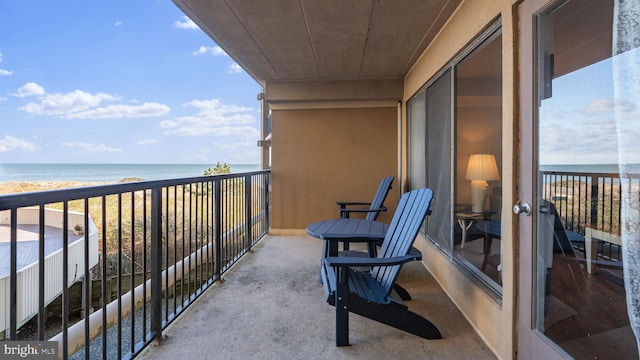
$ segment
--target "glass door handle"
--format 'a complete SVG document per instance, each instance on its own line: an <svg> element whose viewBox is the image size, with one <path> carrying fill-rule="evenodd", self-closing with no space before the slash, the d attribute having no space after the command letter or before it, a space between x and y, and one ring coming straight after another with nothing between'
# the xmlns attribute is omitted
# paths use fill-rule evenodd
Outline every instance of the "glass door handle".
<svg viewBox="0 0 640 360"><path fill-rule="evenodd" d="M517 215L523 214L523 215L527 216L531 215L531 208L530 204L525 202L526 203L519 204L521 203L517 203L513 208L514 213Z"/></svg>

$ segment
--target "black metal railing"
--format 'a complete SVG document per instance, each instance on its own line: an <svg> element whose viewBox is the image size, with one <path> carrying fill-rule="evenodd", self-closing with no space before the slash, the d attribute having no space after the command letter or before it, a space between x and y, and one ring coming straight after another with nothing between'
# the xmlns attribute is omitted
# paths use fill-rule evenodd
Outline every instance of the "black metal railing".
<svg viewBox="0 0 640 360"><path fill-rule="evenodd" d="M129 183L50 191L12 194L0 196L0 225L8 230L10 240L7 249L10 264L4 288L0 280L0 299L10 314L0 318L0 340L23 340L58 341L61 358L132 358L154 339L161 339L163 329L181 313L269 231L270 171L248 173ZM35 264L24 266L21 262L24 252L37 252ZM37 275L32 278L25 275L23 269L33 270ZM27 309L27 302L35 302L34 310ZM26 234L35 238L24 240ZM20 220L29 218L26 225ZM56 246L52 239L60 239Z"/></svg>
<svg viewBox="0 0 640 360"><path fill-rule="evenodd" d="M586 227L613 235L619 236L621 229L621 215L622 193L620 176L616 173L585 173L550 171L542 171L543 197L554 203L565 228L584 235ZM620 246L605 242L600 242L598 246L598 256L611 260L621 261ZM640 186L640 175L631 175L627 178L630 183L630 189L637 191ZM580 250L584 251L583 245L578 245Z"/></svg>

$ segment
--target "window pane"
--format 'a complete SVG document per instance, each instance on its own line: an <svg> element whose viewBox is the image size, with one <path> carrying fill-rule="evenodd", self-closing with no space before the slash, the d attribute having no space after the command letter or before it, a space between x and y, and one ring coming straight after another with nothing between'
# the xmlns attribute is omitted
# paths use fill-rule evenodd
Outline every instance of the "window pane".
<svg viewBox="0 0 640 360"><path fill-rule="evenodd" d="M497 31L464 58L456 67L456 94L455 215L457 226L455 236L455 255L481 278L498 288L501 281L501 225L500 212L502 204L501 170L502 136L502 91L501 32Z"/></svg>
<svg viewBox="0 0 640 360"><path fill-rule="evenodd" d="M408 102L409 184L411 189L425 186L434 190L435 195L431 208L432 213L426 220L426 236L448 253L457 255L461 263L477 275L483 285L487 285L498 295L501 291L499 284L500 254L500 231L501 187L500 182L502 131L502 95L501 42L500 21L496 20L482 36L484 41L467 50L467 56L462 60L456 59L432 82ZM475 214L471 210L470 181L466 180L465 170L471 154L492 154L495 159L495 176L483 177L485 181L490 181L489 198ZM497 221L497 233L492 239L493 246L484 251L484 233L474 227L485 220ZM461 225L469 234L468 253L461 252ZM483 272L490 255L498 259L493 268L487 270L488 275ZM456 114L454 123L454 105Z"/></svg>
<svg viewBox="0 0 640 360"><path fill-rule="evenodd" d="M409 187L411 190L425 187L425 177L426 167L425 156L426 152L425 147L426 125L426 103L425 92L423 91L417 95L408 103L409 123L408 135L409 147L408 161L409 159L408 179Z"/></svg>
<svg viewBox="0 0 640 360"><path fill-rule="evenodd" d="M426 165L427 171L426 186L432 189L436 195L430 208L432 212L427 221L427 234L431 239L447 249L451 250L451 182L452 178L451 173L451 108L452 104L451 71L448 71L426 89L426 110L427 116L426 133Z"/></svg>

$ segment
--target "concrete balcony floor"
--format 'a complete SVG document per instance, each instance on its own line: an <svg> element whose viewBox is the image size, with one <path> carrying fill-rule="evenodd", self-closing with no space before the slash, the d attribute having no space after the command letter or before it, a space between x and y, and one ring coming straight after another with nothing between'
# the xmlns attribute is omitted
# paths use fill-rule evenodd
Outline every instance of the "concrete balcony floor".
<svg viewBox="0 0 640 360"><path fill-rule="evenodd" d="M254 252L246 256L224 276L224 281L209 289L180 317L165 330L163 340L146 348L138 358L143 359L362 359L490 359L496 358L420 262L414 262L404 266L398 280L412 295L413 300L408 302L410 309L426 317L439 328L443 336L442 340L426 340L357 315L350 314L350 347L335 347L335 329L334 308L325 302L322 285L318 281L319 257L321 253L321 241L308 236L267 236L254 248Z"/></svg>

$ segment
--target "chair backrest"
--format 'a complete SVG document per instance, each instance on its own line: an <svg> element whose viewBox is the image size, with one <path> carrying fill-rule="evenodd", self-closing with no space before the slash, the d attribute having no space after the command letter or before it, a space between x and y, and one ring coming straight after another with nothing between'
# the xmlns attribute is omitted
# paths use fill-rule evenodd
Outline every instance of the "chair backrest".
<svg viewBox="0 0 640 360"><path fill-rule="evenodd" d="M379 209L383 208L385 200L392 186L393 181L395 177L393 176L389 176L382 179L375 194L370 206L370 209ZM373 212L368 212L365 218L367 220L376 220L379 213L377 210Z"/></svg>
<svg viewBox="0 0 640 360"><path fill-rule="evenodd" d="M563 226L559 213L558 213L554 203L546 200L542 200L543 206L548 206L550 215L553 216L553 226L552 224L554 238L553 249L554 252L560 252L566 255L575 256L575 251L572 243L575 241L584 242L584 236L576 232L568 230Z"/></svg>
<svg viewBox="0 0 640 360"><path fill-rule="evenodd" d="M433 196L433 190L426 188L411 191L404 194L401 197L381 247L378 258L386 258L407 255L417 235L428 212ZM371 275L381 284L387 289L387 295L390 293L401 268L401 264L396 266L378 267L371 268Z"/></svg>
<svg viewBox="0 0 640 360"><path fill-rule="evenodd" d="M561 253L565 256L576 257L568 232L562 224L561 220L554 203L541 198L540 209L538 216L537 240L538 252L541 260L546 268L552 268L554 257L554 253ZM582 235L572 232L571 233L581 237Z"/></svg>

